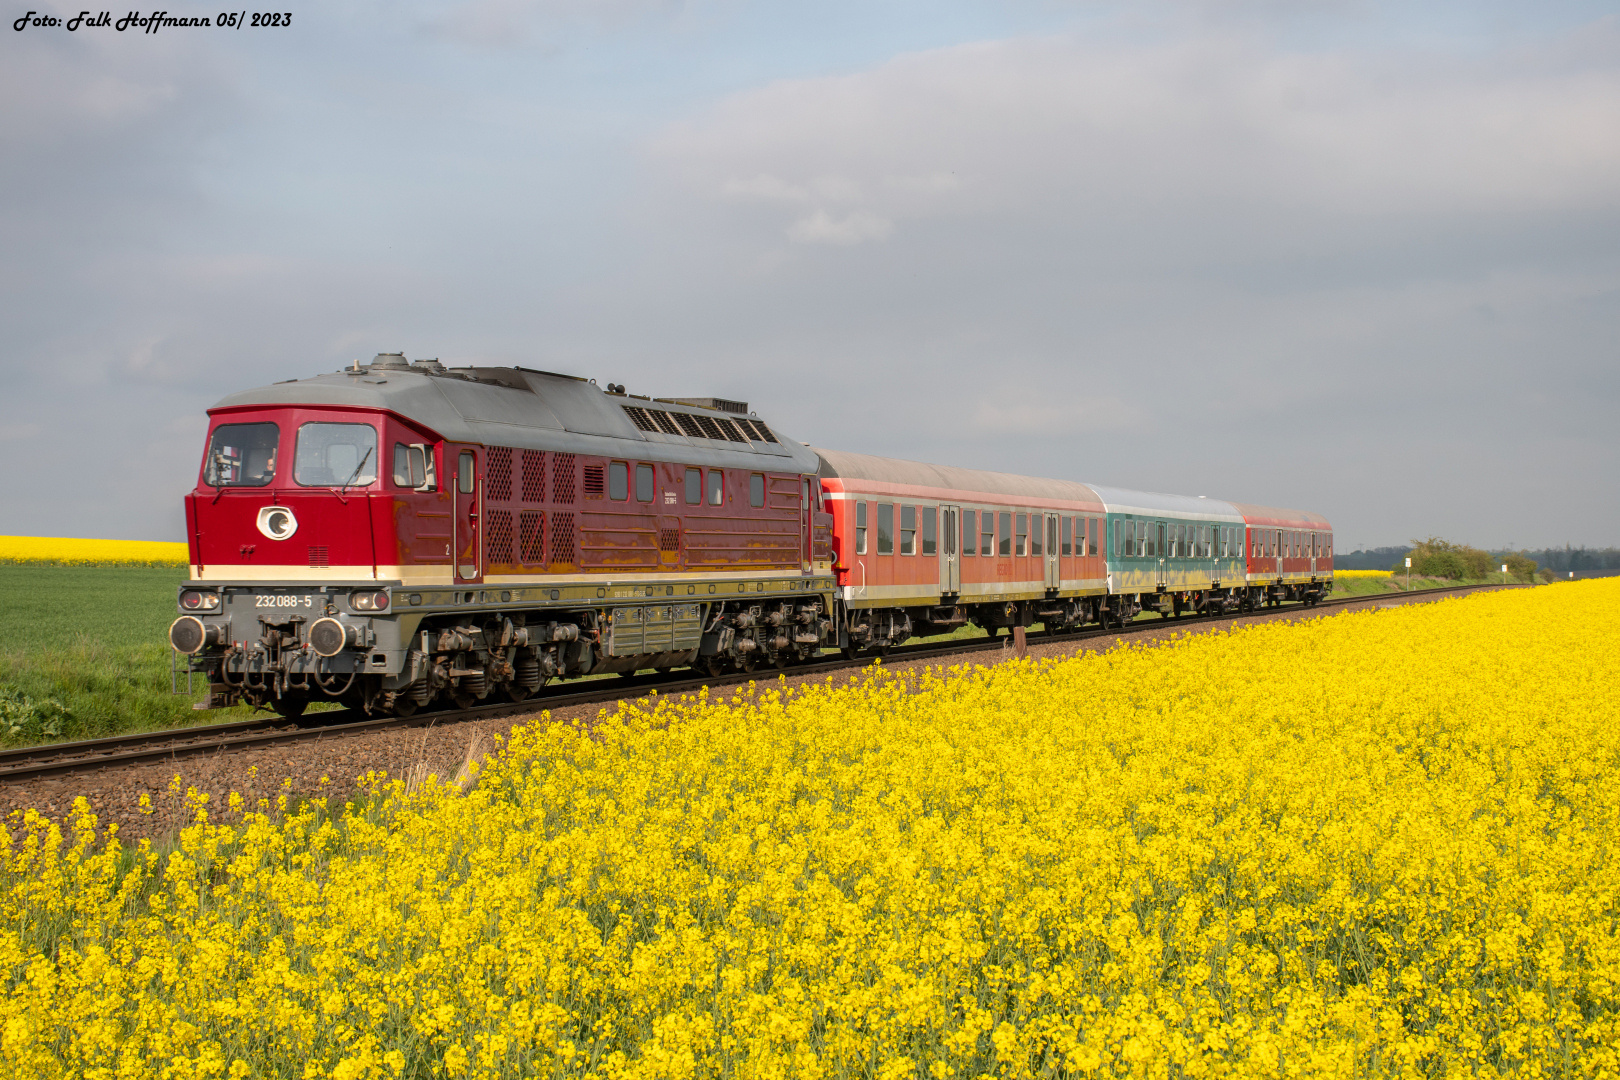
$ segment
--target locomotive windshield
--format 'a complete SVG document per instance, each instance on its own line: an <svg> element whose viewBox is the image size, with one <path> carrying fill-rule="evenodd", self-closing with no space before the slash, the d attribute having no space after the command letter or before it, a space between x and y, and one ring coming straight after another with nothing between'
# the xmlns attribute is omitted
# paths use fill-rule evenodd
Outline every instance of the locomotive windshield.
<svg viewBox="0 0 1620 1080"><path fill-rule="evenodd" d="M303 424L298 431L294 476L296 483L303 486L365 486L374 482L377 475L377 432L368 424L312 422Z"/></svg>
<svg viewBox="0 0 1620 1080"><path fill-rule="evenodd" d="M204 482L213 487L269 485L274 475L279 432L277 424L267 422L240 424L225 424L216 428L210 441L205 462Z"/></svg>

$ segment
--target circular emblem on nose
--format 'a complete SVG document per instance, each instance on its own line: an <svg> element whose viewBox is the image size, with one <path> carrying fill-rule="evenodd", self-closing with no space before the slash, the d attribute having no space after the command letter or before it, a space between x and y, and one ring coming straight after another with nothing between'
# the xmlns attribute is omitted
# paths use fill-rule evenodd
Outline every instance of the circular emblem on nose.
<svg viewBox="0 0 1620 1080"><path fill-rule="evenodd" d="M289 508L277 506L268 506L260 509L257 518L257 528L266 537L273 540L284 540L289 538L296 532L298 524L293 513Z"/></svg>

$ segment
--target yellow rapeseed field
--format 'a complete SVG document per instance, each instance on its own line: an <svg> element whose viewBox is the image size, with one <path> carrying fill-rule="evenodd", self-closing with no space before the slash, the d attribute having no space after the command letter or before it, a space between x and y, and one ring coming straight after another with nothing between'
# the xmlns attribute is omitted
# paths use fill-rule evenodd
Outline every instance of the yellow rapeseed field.
<svg viewBox="0 0 1620 1080"><path fill-rule="evenodd" d="M1370 570L1366 569L1354 570L1336 569L1332 572L1335 578L1389 578L1393 573L1389 570Z"/></svg>
<svg viewBox="0 0 1620 1080"><path fill-rule="evenodd" d="M19 536L0 536L0 563L22 563L41 562L71 565L113 565L186 566L189 560L187 543L180 542L136 541Z"/></svg>
<svg viewBox="0 0 1620 1080"><path fill-rule="evenodd" d="M0 966L7 978L0 1069L6 1076L350 1077L1613 1076L1620 1074L1620 581L1593 581L1184 637L1173 644L909 679L891 674L784 697L779 691L625 711L594 726L523 727L489 762L473 791L379 781L349 806L207 807L168 854L98 835L89 808L65 837L31 816L0 855Z"/></svg>

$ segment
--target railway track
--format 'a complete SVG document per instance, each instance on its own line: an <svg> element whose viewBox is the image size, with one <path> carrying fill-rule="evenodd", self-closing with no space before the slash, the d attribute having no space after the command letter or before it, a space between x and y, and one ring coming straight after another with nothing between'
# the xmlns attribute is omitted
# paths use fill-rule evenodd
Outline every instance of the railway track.
<svg viewBox="0 0 1620 1080"><path fill-rule="evenodd" d="M545 694L519 702L502 702L469 708L415 713L409 717L371 718L349 709L307 715L304 725L278 716L190 728L174 729L0 751L0 782L45 778L110 768L148 764L228 751L266 748L323 738L346 737L379 731L494 718L641 697L653 691L666 695L775 678L779 674L800 676L865 667L878 662L895 663L1008 649L1009 638L999 637L980 640L955 640L898 647L888 653L851 659L835 655L780 670L769 667L717 676L652 674L599 682L584 690ZM1527 587L1510 585L1478 585L1377 596L1360 596L1323 600L1311 608L1299 604L1212 616L1142 617L1124 627L1034 636L1035 644L1081 641L1098 637L1127 635L1172 625L1202 625L1272 614L1297 613L1371 602L1384 606L1482 590ZM317 716L325 722L320 726L305 726Z"/></svg>

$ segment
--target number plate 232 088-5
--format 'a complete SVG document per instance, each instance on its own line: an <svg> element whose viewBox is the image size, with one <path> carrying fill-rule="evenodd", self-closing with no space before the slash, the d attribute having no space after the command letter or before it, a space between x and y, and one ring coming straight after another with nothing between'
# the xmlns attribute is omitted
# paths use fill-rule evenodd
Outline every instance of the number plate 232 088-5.
<svg viewBox="0 0 1620 1080"><path fill-rule="evenodd" d="M255 599L255 609L298 611L314 609L317 605L316 597L309 594L256 594Z"/></svg>

